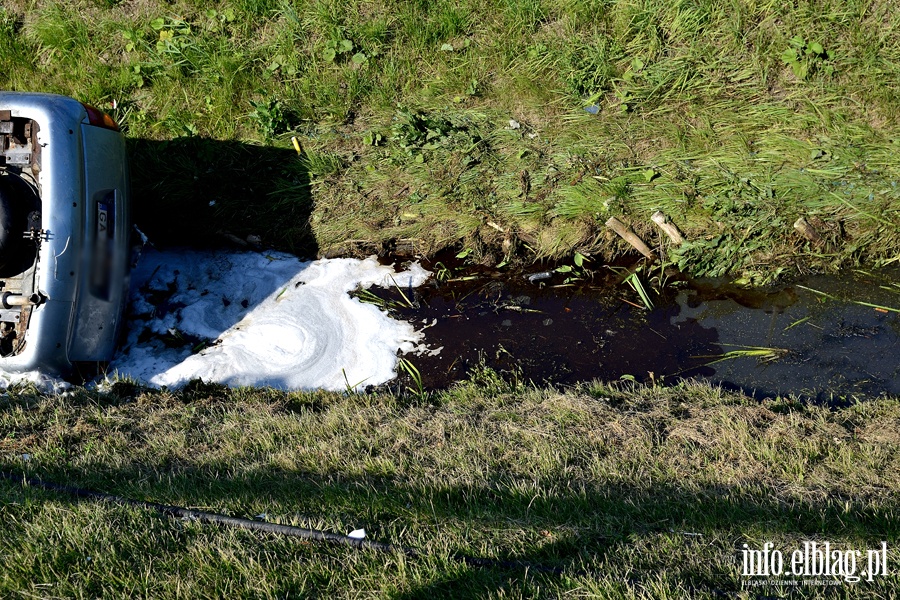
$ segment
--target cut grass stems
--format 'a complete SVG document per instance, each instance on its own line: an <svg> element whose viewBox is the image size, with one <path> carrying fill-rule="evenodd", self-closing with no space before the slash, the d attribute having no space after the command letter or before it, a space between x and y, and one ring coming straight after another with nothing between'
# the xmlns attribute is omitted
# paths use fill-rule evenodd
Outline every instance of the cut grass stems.
<svg viewBox="0 0 900 600"><path fill-rule="evenodd" d="M634 291L636 291L644 306L648 310L652 310L654 306L638 275L638 272L633 272L625 278L624 282L628 284Z"/></svg>
<svg viewBox="0 0 900 600"><path fill-rule="evenodd" d="M888 312L900 313L900 309L884 305L876 304L859 300L839 298L831 294L798 284L796 287L803 289L825 298L835 301L847 303L851 303L863 306L874 308L877 310ZM884 289L891 289L886 287L880 286Z"/></svg>
<svg viewBox="0 0 900 600"><path fill-rule="evenodd" d="M725 347L734 347L739 349L728 351L721 355L708 355L694 356L693 358L703 359L710 358L715 359L705 364L708 366L725 361L743 358L755 358L760 363L769 363L784 357L789 353L789 350L780 348L763 347L728 344L720 344Z"/></svg>
<svg viewBox="0 0 900 600"><path fill-rule="evenodd" d="M654 305L650 297L639 276L642 269L640 266L633 270L622 267L609 266L608 268L620 275L624 275L621 282L626 284L637 293L645 309L652 310Z"/></svg>
<svg viewBox="0 0 900 600"><path fill-rule="evenodd" d="M385 311L402 307L402 306L399 302L383 298L366 289L362 289L354 293L354 296L361 302L368 304L372 304L380 308Z"/></svg>
<svg viewBox="0 0 900 600"><path fill-rule="evenodd" d="M353 394L357 393L357 388L365 382L368 378L361 380L355 384L351 385L347 376L346 371L343 367L341 370L345 383L345 390L347 394Z"/></svg>
<svg viewBox="0 0 900 600"><path fill-rule="evenodd" d="M389 275L394 287L401 297L403 301L404 306L408 308L417 308L417 303L413 302L404 292L397 283L393 276Z"/></svg>
<svg viewBox="0 0 900 600"><path fill-rule="evenodd" d="M427 393L424 388L423 378L418 368L411 362L407 359L401 357L398 362L398 366L400 370L408 375L415 386L415 395L421 400L427 398Z"/></svg>
<svg viewBox="0 0 900 600"><path fill-rule="evenodd" d="M786 327L785 327L783 331L787 331L797 326L807 322L813 317L807 316L794 321L790 324Z"/></svg>
<svg viewBox="0 0 900 600"><path fill-rule="evenodd" d="M400 296L400 300L393 300L380 297L368 289L360 289L353 294L360 301L369 304L373 304L386 311L404 308L411 309L417 308L418 304L410 299L397 283L393 276L389 276L395 289Z"/></svg>

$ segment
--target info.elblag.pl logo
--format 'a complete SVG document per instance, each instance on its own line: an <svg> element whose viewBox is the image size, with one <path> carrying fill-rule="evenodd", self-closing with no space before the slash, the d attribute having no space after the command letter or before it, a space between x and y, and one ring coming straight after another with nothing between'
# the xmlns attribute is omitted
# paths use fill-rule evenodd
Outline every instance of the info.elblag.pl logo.
<svg viewBox="0 0 900 600"><path fill-rule="evenodd" d="M854 583L864 579L870 582L877 577L888 575L887 542L882 542L880 548L865 550L843 549L835 547L829 542L804 541L801 547L786 552L775 548L773 542L766 542L761 549L751 549L748 544L743 544L741 554L742 576L755 578L764 577L771 578L788 577L801 578L822 577L835 579L839 578L848 583Z"/></svg>

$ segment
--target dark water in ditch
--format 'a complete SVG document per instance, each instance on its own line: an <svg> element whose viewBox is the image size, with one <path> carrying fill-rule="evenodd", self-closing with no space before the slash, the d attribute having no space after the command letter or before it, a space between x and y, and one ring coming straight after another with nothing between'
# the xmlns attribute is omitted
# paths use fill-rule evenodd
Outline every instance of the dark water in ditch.
<svg viewBox="0 0 900 600"><path fill-rule="evenodd" d="M791 394L826 402L842 402L885 394L900 395L900 314L891 310L900 307L900 269L848 273L839 277L811 276L771 290L748 290L720 281L667 281L662 295L648 291L655 308L646 310L638 293L622 281L623 274L606 269L589 282L562 283L573 274L535 271L510 276L498 273L444 272L445 278L415 291L416 308L397 308L399 315L425 328L426 343L440 353L412 358L428 388L445 388L481 365L539 383L568 384L596 379L676 382L679 378L700 378L759 397ZM444 265L426 264L434 272Z"/></svg>

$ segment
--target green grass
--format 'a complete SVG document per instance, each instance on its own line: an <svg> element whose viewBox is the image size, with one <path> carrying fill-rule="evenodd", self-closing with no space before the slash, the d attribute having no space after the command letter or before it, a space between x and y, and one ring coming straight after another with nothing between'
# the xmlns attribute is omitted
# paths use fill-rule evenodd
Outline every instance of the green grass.
<svg viewBox="0 0 900 600"><path fill-rule="evenodd" d="M108 395L79 390L64 396L41 396L20 390L0 399L0 468L134 498L216 512L344 533L363 526L373 540L418 548L426 558L352 550L161 517L145 510L100 504L0 481L0 595L7 597L359 597L554 597L563 596L629 598L752 596L778 590L747 587L739 562L742 543L757 548L767 541L789 550L808 540L828 541L843 549L869 549L887 541L891 566L897 562L898 431L900 403L886 398L839 409L818 408L786 398L758 402L697 383L663 388L592 384L568 391L536 389L485 372L447 392L411 396L273 392L196 384L179 393L142 391L121 382ZM883 598L898 584L894 570L889 577L836 587L839 598ZM562 576L533 569L469 566L449 558L455 552L563 569ZM822 589L809 586L800 595L817 598Z"/></svg>
<svg viewBox="0 0 900 600"><path fill-rule="evenodd" d="M295 0L201 3L153 0L138 3L18 0L0 9L0 88L49 91L71 95L112 112L133 142L137 202L157 216L217 198L217 210L197 215L212 232L261 235L265 243L290 250L331 255L388 250L400 240L427 254L447 246L474 248L481 263L589 253L608 260L629 249L602 227L608 216L618 216L652 244L662 243L648 217L660 208L688 235L685 247L668 249L672 262L696 275L727 275L762 284L781 272L894 262L900 254L898 98L893 85L900 73L900 10L888 1L774 3L746 0L718 3L696 0L474 0L426 2ZM791 228L799 215L819 219L827 246L814 248ZM145 228L163 242L192 242L197 237L148 218ZM234 160L240 160L238 185L192 185L193 176L234 184ZM306 152L299 159L292 153L290 137L297 136ZM169 141L178 142L152 154L140 150ZM233 191L251 181L265 193ZM286 150L273 164L271 148Z"/></svg>
<svg viewBox="0 0 900 600"><path fill-rule="evenodd" d="M340 255L385 252L401 245L427 255L454 246L482 264L589 255L593 269L630 249L602 226L615 215L686 272L763 283L784 272L896 263L900 258L900 98L900 11L889 1L521 0L367 0L77 1L9 0L0 9L0 89L62 92L113 114L128 137L137 224L158 243L201 244L255 235L268 245L302 254ZM446 393L418 389L414 364L406 372L415 387L407 396L272 392L196 384L181 392L146 392L120 382L109 395L77 389L69 395L47 397L19 390L0 398L0 468L135 498L346 533L364 526L372 539L419 548L426 558L361 552L162 518L142 510L100 505L0 481L0 597L558 597L663 598L774 595L780 590L747 588L737 561L742 543L794 548L811 539L865 551L886 541L896 565L899 401L889 397L834 410L785 399L757 402L702 385L636 388L594 384L571 390L534 389L485 371ZM534 570L471 567L449 559L454 551L563 568L562 577ZM891 577L836 588L835 596L856 598L888 597L899 583ZM668 247L649 218L662 209L687 236L683 248ZM816 225L826 244L815 248L792 230L799 215ZM821 588L799 588L798 595L817 597Z"/></svg>

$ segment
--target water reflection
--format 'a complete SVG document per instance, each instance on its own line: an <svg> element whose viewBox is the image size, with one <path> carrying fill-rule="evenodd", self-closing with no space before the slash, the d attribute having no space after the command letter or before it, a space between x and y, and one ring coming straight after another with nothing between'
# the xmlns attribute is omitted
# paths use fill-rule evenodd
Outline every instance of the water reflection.
<svg viewBox="0 0 900 600"><path fill-rule="evenodd" d="M477 280L438 284L421 290L420 306L403 316L429 326L425 335L430 347L444 347L438 356L417 356L416 363L430 388L447 387L480 363L496 370L515 372L538 383L568 384L595 379L613 380L625 377L642 381L700 377L759 397L792 394L829 402L900 393L900 314L829 298L805 289L811 288L838 298L864 300L874 304L900 306L899 270L877 274L857 273L836 277L808 277L800 283L774 290L745 290L716 281L690 282L648 311L631 303L624 286L553 287L552 281L540 286L519 275L503 280L484 275ZM774 360L740 355L749 348L771 348Z"/></svg>

